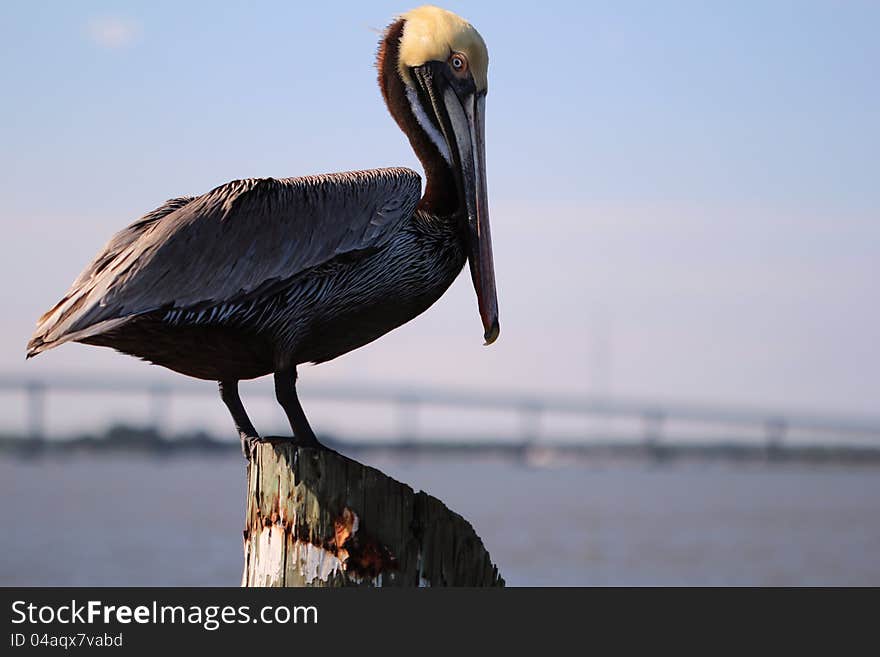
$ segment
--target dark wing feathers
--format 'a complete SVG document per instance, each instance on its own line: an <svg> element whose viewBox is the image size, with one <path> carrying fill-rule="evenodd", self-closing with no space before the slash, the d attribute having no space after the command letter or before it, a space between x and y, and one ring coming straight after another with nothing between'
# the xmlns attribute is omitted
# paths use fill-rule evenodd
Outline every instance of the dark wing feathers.
<svg viewBox="0 0 880 657"><path fill-rule="evenodd" d="M33 355L51 346L102 332L140 314L159 309L183 308L234 298L299 273L342 254L382 246L414 212L420 196L421 181L417 173L403 167L285 179L252 179L233 181L197 198L172 200L113 237L105 249L80 276L67 296L41 319L29 347Z"/></svg>

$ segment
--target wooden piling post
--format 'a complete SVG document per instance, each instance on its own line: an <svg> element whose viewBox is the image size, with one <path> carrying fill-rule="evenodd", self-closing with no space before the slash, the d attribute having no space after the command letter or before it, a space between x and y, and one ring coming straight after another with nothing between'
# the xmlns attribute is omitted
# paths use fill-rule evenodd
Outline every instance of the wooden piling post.
<svg viewBox="0 0 880 657"><path fill-rule="evenodd" d="M241 586L297 586L320 587L361 586L504 586L504 582L471 525L430 495L414 490L376 470L329 450L296 447L289 439L266 440L258 445L248 466L248 493L244 542L244 569Z"/></svg>

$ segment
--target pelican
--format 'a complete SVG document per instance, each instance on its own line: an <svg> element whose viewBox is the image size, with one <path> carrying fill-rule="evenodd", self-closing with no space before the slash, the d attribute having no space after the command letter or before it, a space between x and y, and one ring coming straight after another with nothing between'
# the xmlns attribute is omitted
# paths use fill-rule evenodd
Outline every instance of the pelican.
<svg viewBox="0 0 880 657"><path fill-rule="evenodd" d="M388 110L407 137L427 177L423 195L419 174L404 167L298 177L233 180L200 196L173 198L116 234L76 280L63 298L40 318L26 349L28 359L68 341L110 347L191 377L219 382L220 395L231 415L246 458L259 438L238 393L238 382L273 374L276 398L288 417L294 440L305 446L321 447L306 418L296 392L297 366L306 363L323 363L369 343L419 315L438 300L469 261L486 343L491 345L500 333L488 210L484 134L488 55L482 36L464 19L438 7L424 6L399 16L382 34L376 61L379 85Z"/></svg>

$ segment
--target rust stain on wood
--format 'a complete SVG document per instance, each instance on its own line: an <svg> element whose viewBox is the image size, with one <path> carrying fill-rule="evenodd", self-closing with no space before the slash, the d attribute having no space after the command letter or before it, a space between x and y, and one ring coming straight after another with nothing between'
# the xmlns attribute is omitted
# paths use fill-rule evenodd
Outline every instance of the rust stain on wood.
<svg viewBox="0 0 880 657"><path fill-rule="evenodd" d="M248 497L244 543L245 561L242 586L503 586L503 580L470 524L435 498L392 479L378 471L332 451L298 447L282 440L258 444L248 469Z"/></svg>

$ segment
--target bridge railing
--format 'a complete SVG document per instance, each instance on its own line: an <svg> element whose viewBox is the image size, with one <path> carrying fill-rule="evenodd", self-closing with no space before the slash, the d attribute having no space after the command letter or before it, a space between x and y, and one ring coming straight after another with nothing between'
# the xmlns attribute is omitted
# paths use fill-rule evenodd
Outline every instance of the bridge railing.
<svg viewBox="0 0 880 657"><path fill-rule="evenodd" d="M511 437L510 442L535 442L538 438L543 420L549 416L570 416L630 420L640 427L634 438L653 443L669 438L664 429L671 423L690 424L727 430L727 436L759 432L769 445L780 444L794 432L808 432L844 440L849 439L880 445L880 417L857 416L827 413L788 412L775 409L733 407L697 404L680 404L604 398L589 398L561 395L546 396L445 389L441 388L370 385L330 385L311 382L303 391L303 398L329 401L385 404L394 407L398 434L401 439L417 435L420 409L431 407L503 411L518 416L520 436ZM215 386L183 379L178 382L166 382L74 376L39 378L0 374L0 392L23 394L26 407L27 435L34 438L45 438L48 397L57 392L93 393L97 395L134 394L149 396L153 422L158 427L174 397L217 395ZM273 396L274 392L271 386L254 385L247 395Z"/></svg>

